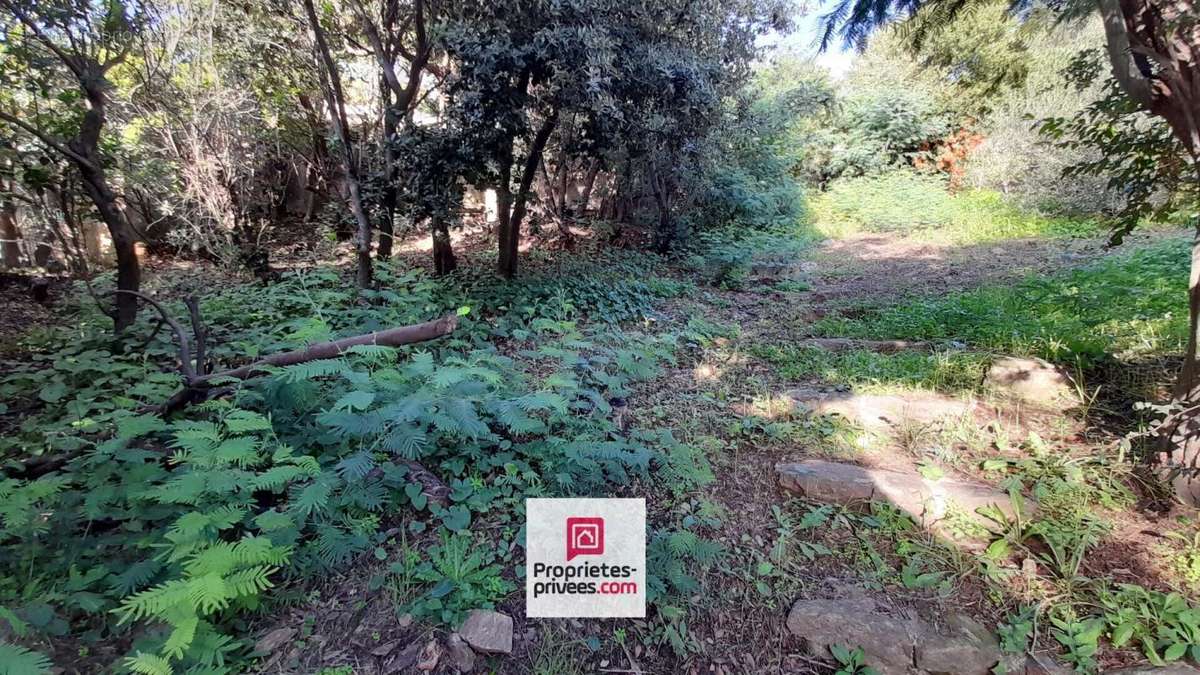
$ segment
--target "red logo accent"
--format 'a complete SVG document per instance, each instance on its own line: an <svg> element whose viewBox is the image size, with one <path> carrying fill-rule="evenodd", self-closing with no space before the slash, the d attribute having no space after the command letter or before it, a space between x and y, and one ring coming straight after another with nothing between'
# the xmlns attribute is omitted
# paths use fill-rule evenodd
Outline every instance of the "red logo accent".
<svg viewBox="0 0 1200 675"><path fill-rule="evenodd" d="M566 521L567 547L566 545L567 554L566 558L568 562L578 555L602 555L604 551L604 519L599 517L569 517Z"/></svg>

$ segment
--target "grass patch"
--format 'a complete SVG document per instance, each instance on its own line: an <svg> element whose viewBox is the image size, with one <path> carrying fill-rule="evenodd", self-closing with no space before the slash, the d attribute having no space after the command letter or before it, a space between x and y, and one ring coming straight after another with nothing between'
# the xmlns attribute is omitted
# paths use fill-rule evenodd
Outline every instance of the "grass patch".
<svg viewBox="0 0 1200 675"><path fill-rule="evenodd" d="M974 347L1012 354L1038 356L1060 362L1090 365L1109 357L1127 359L1177 353L1184 348L1187 326L1186 296L1188 249L1184 241L1171 239L1123 256L1110 258L1084 268L1046 278L1030 277L1010 287L989 287L945 297L921 299L854 318L826 317L813 326L819 335L862 338L961 341Z"/></svg>
<svg viewBox="0 0 1200 675"><path fill-rule="evenodd" d="M941 351L930 353L916 351L893 354L882 354L865 350L858 350L836 353L817 348L785 345L752 345L746 350L752 355L776 366L779 376L788 380L802 380L817 377L832 383L853 385L858 389L873 386L914 388L918 387L948 392L977 389L980 383L986 356L967 352Z"/></svg>
<svg viewBox="0 0 1200 675"><path fill-rule="evenodd" d="M924 239L960 245L1033 237L1046 238L1095 235L1102 230L1096 221L1047 216L1023 210L1006 203L1002 195L993 191L971 190L951 195L941 177L901 170L877 176L852 178L834 183L827 192L812 200L811 207L816 230L824 236L836 238L860 232L901 232Z"/></svg>

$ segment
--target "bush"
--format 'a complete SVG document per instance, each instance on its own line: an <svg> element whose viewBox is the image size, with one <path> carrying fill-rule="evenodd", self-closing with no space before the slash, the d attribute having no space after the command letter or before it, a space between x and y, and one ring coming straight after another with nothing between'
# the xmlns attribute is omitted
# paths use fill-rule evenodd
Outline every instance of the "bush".
<svg viewBox="0 0 1200 675"><path fill-rule="evenodd" d="M947 191L946 181L936 175L919 173L911 170L894 170L878 176L850 178L835 182L813 205L814 216L820 227L880 232L891 231L907 232L946 224L954 220L955 210L953 198Z"/></svg>
<svg viewBox="0 0 1200 675"><path fill-rule="evenodd" d="M1101 230L1099 222L1063 217L1049 217L1017 208L1009 204L996 191L970 190L957 194L949 194L945 180L936 175L907 170L897 170L879 176L845 179L834 183L828 192L813 202L812 207L818 230L827 235L857 231L880 232L901 232L936 238L960 244L1028 237L1091 235Z"/></svg>

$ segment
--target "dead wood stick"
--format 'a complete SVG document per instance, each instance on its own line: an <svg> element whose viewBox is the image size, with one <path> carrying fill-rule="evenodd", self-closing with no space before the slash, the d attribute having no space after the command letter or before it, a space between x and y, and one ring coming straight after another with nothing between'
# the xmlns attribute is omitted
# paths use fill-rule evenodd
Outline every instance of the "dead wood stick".
<svg viewBox="0 0 1200 675"><path fill-rule="evenodd" d="M432 340L453 332L457 326L457 315L448 315L437 320L370 333L311 345L303 349L276 354L247 365L198 378L195 383L199 384L218 378L245 379L268 366L281 367L322 359L334 358L351 347L363 345L376 345L394 347Z"/></svg>
<svg viewBox="0 0 1200 675"><path fill-rule="evenodd" d="M376 345L394 347L428 341L451 333L457 328L458 317L452 314L433 321L315 344L303 349L279 353L240 367L206 375L190 376L185 372L185 386L169 398L158 410L161 415L166 416L191 404L202 402L215 397L216 390L211 390L213 382L224 378L245 379L263 371L268 367L282 367L322 359L333 358L352 347L362 345ZM227 394L226 389L219 390Z"/></svg>

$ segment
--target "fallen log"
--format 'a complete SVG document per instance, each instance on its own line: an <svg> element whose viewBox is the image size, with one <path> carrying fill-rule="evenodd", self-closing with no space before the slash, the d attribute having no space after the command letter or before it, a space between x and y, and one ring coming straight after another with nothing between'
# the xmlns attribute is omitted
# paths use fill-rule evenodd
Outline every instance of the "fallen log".
<svg viewBox="0 0 1200 675"><path fill-rule="evenodd" d="M217 393L227 393L226 389L213 389L214 383L229 379L246 379L271 367L284 367L321 359L334 358L354 346L369 345L396 347L428 341L450 334L457 328L458 316L452 314L432 321L314 344L302 349L275 354L243 366L209 374L197 375L195 369L188 367L181 367L185 380L185 386L160 406L159 413L165 416L191 404L214 398ZM181 351L181 363L188 363L186 346Z"/></svg>
<svg viewBox="0 0 1200 675"><path fill-rule="evenodd" d="M457 328L458 316L451 314L436 320L311 345L303 349L278 353L240 367L209 374L196 374L204 368L205 341L206 333L192 298L187 300L197 342L196 357L193 362L190 343L182 327L173 320L157 302L139 293L127 292L136 295L156 308L175 333L180 348L180 370L186 385L159 407L158 412L164 417L187 406L232 392L230 387L216 387L213 383L228 379L246 379L268 367L280 367L335 357L354 346L375 345L394 347L428 341L451 333ZM59 470L83 453L77 452L35 457L0 468L0 474L16 478L33 479ZM439 504L446 503L449 488L433 474L416 462L409 462L409 468L427 496Z"/></svg>
<svg viewBox="0 0 1200 675"><path fill-rule="evenodd" d="M450 334L457 328L458 316L451 314L436 320L414 325L400 327L332 341L314 344L300 350L279 353L241 367L201 377L200 380L212 380L218 378L229 378L244 379L268 366L281 367L322 359L334 358L351 347L363 345L374 345L395 347L428 341Z"/></svg>

